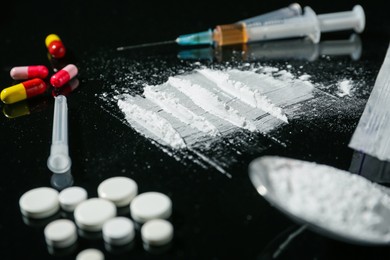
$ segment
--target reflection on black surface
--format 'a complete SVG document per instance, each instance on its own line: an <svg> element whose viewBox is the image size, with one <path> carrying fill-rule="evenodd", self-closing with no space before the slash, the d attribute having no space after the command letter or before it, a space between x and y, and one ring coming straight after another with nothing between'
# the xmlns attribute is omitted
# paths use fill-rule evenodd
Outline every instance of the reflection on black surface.
<svg viewBox="0 0 390 260"><path fill-rule="evenodd" d="M117 215L120 216L129 216L130 214L130 208L128 204L127 206L119 207L117 207Z"/></svg>
<svg viewBox="0 0 390 260"><path fill-rule="evenodd" d="M355 151L353 155L349 170L350 172L358 174L374 182L381 184L390 184L390 162L380 160L375 157L369 155L364 153Z"/></svg>
<svg viewBox="0 0 390 260"><path fill-rule="evenodd" d="M52 187L59 191L63 190L64 189L73 185L74 181L73 177L71 173L71 170L68 171L64 173L54 173L52 174L50 182Z"/></svg>
<svg viewBox="0 0 390 260"><path fill-rule="evenodd" d="M78 78L74 78L71 80L66 84L60 88L53 88L52 92L52 96L54 97L60 95L62 95L67 96L78 88L80 82L79 82Z"/></svg>
<svg viewBox="0 0 390 260"><path fill-rule="evenodd" d="M102 232L100 231L89 231L78 228L78 233L80 236L81 237L92 240L95 240L102 239Z"/></svg>
<svg viewBox="0 0 390 260"><path fill-rule="evenodd" d="M74 253L78 247L78 243L76 242L71 245L65 248L58 248L47 245L47 249L50 255L52 255L58 257L68 256Z"/></svg>
<svg viewBox="0 0 390 260"><path fill-rule="evenodd" d="M293 245L294 238L295 238L305 230L307 228L304 226L299 226L293 225L295 226L291 226L284 230L269 242L258 256L257 259L262 260L276 259L280 257L283 252L288 247Z"/></svg>
<svg viewBox="0 0 390 260"><path fill-rule="evenodd" d="M161 246L153 246L149 244L143 243L143 248L148 252L154 255L158 255L163 254L167 252L172 248L173 243L171 240L171 242L165 245Z"/></svg>
<svg viewBox="0 0 390 260"><path fill-rule="evenodd" d="M134 227L136 231L140 231L142 227L143 224L136 221L133 221Z"/></svg>
<svg viewBox="0 0 390 260"><path fill-rule="evenodd" d="M113 254L118 255L123 254L130 251L134 248L135 244L135 242L134 240L129 243L121 246L117 246L106 243L104 243L105 249L109 252Z"/></svg>
<svg viewBox="0 0 390 260"><path fill-rule="evenodd" d="M39 98L32 98L34 99L25 100L12 104L5 104L3 108L3 114L8 118L15 118L27 115L45 110L48 106L48 101L47 99Z"/></svg>
<svg viewBox="0 0 390 260"><path fill-rule="evenodd" d="M61 214L59 210L58 212L51 216L43 219L35 219L27 217L23 215L22 216L23 222L28 226L38 228L42 228L44 227L51 222L60 218L61 216Z"/></svg>
<svg viewBox="0 0 390 260"><path fill-rule="evenodd" d="M290 60L288 59L313 61L322 55L331 56L349 56L354 60L360 59L362 51L362 44L360 38L357 34L352 34L350 38L346 40L341 40L323 41L315 45L312 41L305 39L301 39L274 41L270 41L257 43L219 47L214 48L212 47L202 48L183 50L178 53L178 58L186 60L207 60L228 61L235 58L245 61L253 61L261 59L270 60Z"/></svg>

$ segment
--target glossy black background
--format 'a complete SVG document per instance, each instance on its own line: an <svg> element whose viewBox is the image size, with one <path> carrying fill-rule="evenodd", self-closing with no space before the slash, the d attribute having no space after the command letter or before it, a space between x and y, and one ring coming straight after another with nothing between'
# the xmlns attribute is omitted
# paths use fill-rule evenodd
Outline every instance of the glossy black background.
<svg viewBox="0 0 390 260"><path fill-rule="evenodd" d="M1 171L0 192L2 206L0 227L1 241L0 259L73 259L78 252L87 247L101 248L107 259L134 258L269 259L291 231L299 227L271 206L257 194L248 177L246 164L261 154L249 153L239 158L240 162L229 169L234 178L229 179L212 169L206 170L189 162L178 162L104 110L100 101L94 94L100 94L105 82L96 81L85 66L95 51L111 53L116 46L154 41L174 39L179 34L200 31L217 24L227 23L283 7L291 3L287 1L242 1L238 2L216 1L201 2L161 1L156 3L149 1L61 1L55 2L14 1L1 4L0 27L0 88L15 84L9 76L9 70L12 66L27 64L44 64L50 67L43 39L50 33L57 33L65 42L73 62L80 67L80 87L69 96L69 137L70 153L73 161L72 172L74 184L87 188L90 197L96 196L96 188L101 181L111 176L122 175L129 176L138 182L140 192L155 190L168 194L173 199L173 215L171 220L175 228L175 236L172 248L168 252L158 255L145 251L138 236L133 249L124 254L115 254L107 252L101 239L80 239L74 252L62 257L50 255L45 244L42 229L39 223L31 227L24 223L18 207L19 196L31 188L51 185L52 175L46 167L51 137L53 99L49 95L37 99L32 102L37 111L30 115L11 119L0 116ZM381 65L389 43L390 23L385 1L300 1L301 6L309 5L318 13L350 10L354 4L362 4L366 13L366 29L362 35L363 53L358 63L370 69L366 88L371 88ZM286 148L271 146L265 154L276 154L325 163L348 170L353 152L347 145L354 129L350 127L345 131L333 131L327 120L308 133L288 137L295 141ZM390 254L388 247L369 247L352 245L330 239L306 230L280 254L279 259L387 259ZM155 57L168 60L170 64L181 63L176 57L177 47L164 49L159 55L159 49L150 50ZM336 123L355 126L360 116L356 114L350 121ZM314 62L311 67L313 71L319 70L322 60ZM343 37L348 34L336 33L325 37L332 38ZM290 128L300 127L298 122L291 124ZM332 71L332 64L327 63L328 71ZM143 55L148 55L148 51L142 50Z"/></svg>

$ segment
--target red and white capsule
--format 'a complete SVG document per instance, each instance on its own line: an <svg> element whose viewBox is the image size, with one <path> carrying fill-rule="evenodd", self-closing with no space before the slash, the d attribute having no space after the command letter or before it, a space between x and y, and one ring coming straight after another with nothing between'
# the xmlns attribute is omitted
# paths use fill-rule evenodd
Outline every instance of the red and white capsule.
<svg viewBox="0 0 390 260"><path fill-rule="evenodd" d="M48 75L49 72L46 66L40 65L34 65L32 66L21 66L13 67L10 72L10 76L15 80L23 80L37 78L45 79Z"/></svg>
<svg viewBox="0 0 390 260"><path fill-rule="evenodd" d="M69 64L60 70L56 73L50 78L50 82L53 87L57 88L61 87L67 83L78 74L78 69L75 65L71 64Z"/></svg>

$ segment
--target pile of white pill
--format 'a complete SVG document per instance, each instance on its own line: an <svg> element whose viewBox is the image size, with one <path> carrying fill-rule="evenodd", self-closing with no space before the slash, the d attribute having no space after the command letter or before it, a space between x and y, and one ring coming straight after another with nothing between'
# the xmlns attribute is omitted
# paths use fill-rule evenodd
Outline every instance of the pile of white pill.
<svg viewBox="0 0 390 260"><path fill-rule="evenodd" d="M44 228L44 236L48 247L59 248L66 248L75 244L78 238L78 230L90 232L101 232L104 242L113 246L124 246L130 244L136 236L135 222L142 226L140 232L144 247L159 247L167 245L173 240L173 225L167 219L172 215L172 202L168 196L159 192L147 192L138 194L138 184L130 178L121 176L109 178L100 183L97 189L98 197L88 198L88 193L84 188L76 186L66 188L59 192L51 187L41 187L32 189L23 194L19 201L20 210L25 217L33 219L43 219L54 215L61 209L66 212L73 213L74 221L67 219L58 219L51 222ZM96 259L104 259L104 254L96 249L86 249L79 253L76 260L91 259L89 255L94 255ZM117 216L117 207L130 207L130 217Z"/></svg>

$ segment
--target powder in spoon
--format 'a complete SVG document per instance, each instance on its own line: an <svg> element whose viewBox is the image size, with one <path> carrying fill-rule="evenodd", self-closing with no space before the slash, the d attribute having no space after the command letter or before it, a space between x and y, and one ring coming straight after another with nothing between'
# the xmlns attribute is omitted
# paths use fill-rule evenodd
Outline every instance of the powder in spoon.
<svg viewBox="0 0 390 260"><path fill-rule="evenodd" d="M390 196L386 192L386 188L357 175L325 165L278 157L264 157L258 162L265 168L260 174L267 174L270 185L269 191L275 202L289 212L311 223L347 238L360 241L371 241L375 243L390 243L390 227L389 223L390 211Z"/></svg>

